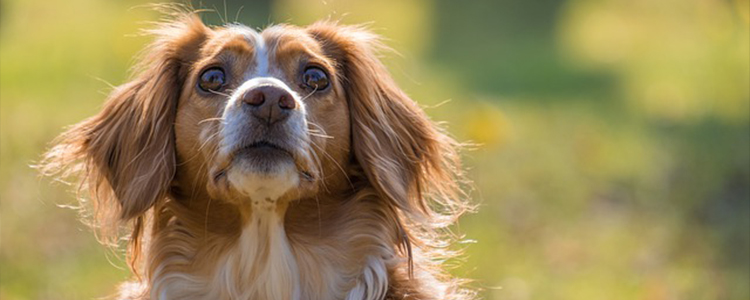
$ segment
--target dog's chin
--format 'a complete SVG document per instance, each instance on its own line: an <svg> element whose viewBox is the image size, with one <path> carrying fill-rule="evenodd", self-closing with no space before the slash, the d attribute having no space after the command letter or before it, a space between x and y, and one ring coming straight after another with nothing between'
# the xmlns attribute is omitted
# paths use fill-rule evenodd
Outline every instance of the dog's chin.
<svg viewBox="0 0 750 300"><path fill-rule="evenodd" d="M294 159L290 153L284 150L272 146L263 145L259 146L243 148L236 153L226 175L229 184L256 209L274 209L279 200L283 200L283 196L299 185L300 177Z"/></svg>

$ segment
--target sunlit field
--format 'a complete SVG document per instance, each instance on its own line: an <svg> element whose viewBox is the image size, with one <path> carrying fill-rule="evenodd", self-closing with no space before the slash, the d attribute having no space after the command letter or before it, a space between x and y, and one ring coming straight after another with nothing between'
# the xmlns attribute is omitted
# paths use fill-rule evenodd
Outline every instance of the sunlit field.
<svg viewBox="0 0 750 300"><path fill-rule="evenodd" d="M347 24L366 24L396 51L382 55L401 87L459 140L477 145L463 151L465 166L475 189L469 194L479 206L477 213L464 216L454 230L465 237L456 245L465 255L451 263L454 274L468 278L484 299L656 300L665 299L750 299L750 0L590 0L374 1L314 0L194 2L195 6L216 10L202 14L208 24L238 21L259 28L274 23L308 24L326 17ZM150 39L138 33L161 16L139 1L70 0L66 1L1 0L0 15L0 299L91 299L113 294L115 285L129 277L122 251L102 247L74 209L74 188L39 176L32 167L52 140L65 128L97 112L110 89L127 81L133 58Z"/></svg>

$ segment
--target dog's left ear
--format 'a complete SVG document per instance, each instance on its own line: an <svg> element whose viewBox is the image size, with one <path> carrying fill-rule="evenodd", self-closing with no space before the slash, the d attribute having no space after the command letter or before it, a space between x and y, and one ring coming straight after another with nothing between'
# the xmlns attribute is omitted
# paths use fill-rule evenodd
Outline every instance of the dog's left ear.
<svg viewBox="0 0 750 300"><path fill-rule="evenodd" d="M434 224L438 216L444 213L452 214L453 210L463 205L457 200L458 186L456 178L460 169L456 142L445 134L427 116L420 107L399 88L377 56L377 52L383 48L377 36L357 26L345 26L325 22L314 24L307 28L310 35L319 41L326 55L334 59L342 76L341 82L346 94L351 117L352 145L355 157L370 182L382 197L407 215L410 220L427 224Z"/></svg>

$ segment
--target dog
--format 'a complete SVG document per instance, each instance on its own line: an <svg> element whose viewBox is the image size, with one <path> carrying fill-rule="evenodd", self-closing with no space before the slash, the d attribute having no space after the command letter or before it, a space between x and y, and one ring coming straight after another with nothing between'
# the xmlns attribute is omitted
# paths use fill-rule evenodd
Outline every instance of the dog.
<svg viewBox="0 0 750 300"><path fill-rule="evenodd" d="M472 299L475 293L446 271L443 262L455 253L446 247L456 238L445 228L472 207L463 191L464 179L457 150L462 146L426 116L422 109L399 88L377 56L385 48L378 37L362 27L323 21L304 27L273 25L259 32L242 25L206 26L196 11L180 11L148 31L156 37L145 51L131 81L115 88L99 113L69 128L57 138L41 163L42 173L63 178L71 176L80 182L80 195L101 238L114 244L123 234L128 241L127 255L134 278L118 287L117 299Z"/></svg>

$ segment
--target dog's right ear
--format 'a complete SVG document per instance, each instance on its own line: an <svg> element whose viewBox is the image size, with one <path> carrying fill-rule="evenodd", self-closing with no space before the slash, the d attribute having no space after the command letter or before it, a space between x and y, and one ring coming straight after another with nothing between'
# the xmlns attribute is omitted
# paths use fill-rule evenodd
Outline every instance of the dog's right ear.
<svg viewBox="0 0 750 300"><path fill-rule="evenodd" d="M140 64L139 72L132 81L115 88L98 114L72 127L55 140L56 145L47 152L41 165L42 173L49 175L77 175L81 181L81 187L88 190L93 200L93 212L100 226L121 224L141 215L166 196L175 173L175 150L174 123L178 98L188 72L188 68L197 57L201 46L211 32L195 14L183 14L173 21L163 24L150 32L156 36L156 40L144 53L145 57Z"/></svg>

